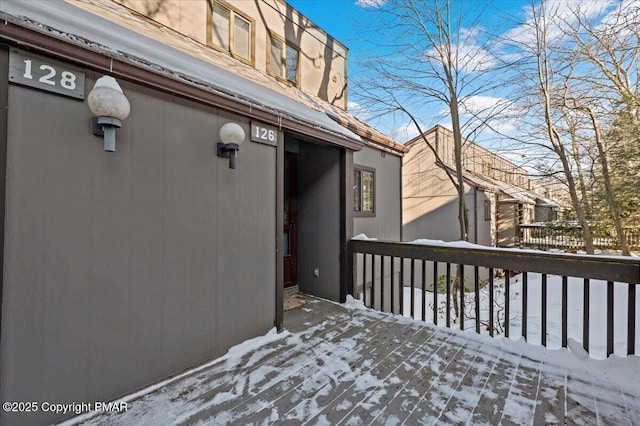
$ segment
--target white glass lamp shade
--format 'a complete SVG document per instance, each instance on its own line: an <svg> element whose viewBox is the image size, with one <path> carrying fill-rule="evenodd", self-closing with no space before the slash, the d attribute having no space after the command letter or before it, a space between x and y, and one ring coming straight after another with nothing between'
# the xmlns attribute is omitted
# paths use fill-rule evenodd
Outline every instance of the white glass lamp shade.
<svg viewBox="0 0 640 426"><path fill-rule="evenodd" d="M245 133L242 127L236 123L230 122L223 125L220 129L219 135L222 143L227 144L233 144L240 145L244 141L245 137Z"/></svg>
<svg viewBox="0 0 640 426"><path fill-rule="evenodd" d="M128 100L124 94L121 88L113 77L107 76L103 76L97 80L87 99L88 105L93 114L98 117L112 117L122 121L127 118L130 112L130 105Z"/></svg>

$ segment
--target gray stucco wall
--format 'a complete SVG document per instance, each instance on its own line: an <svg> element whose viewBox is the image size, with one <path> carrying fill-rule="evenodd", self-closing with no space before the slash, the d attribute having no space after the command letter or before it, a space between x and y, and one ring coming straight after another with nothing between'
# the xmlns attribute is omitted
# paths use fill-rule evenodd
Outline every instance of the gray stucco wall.
<svg viewBox="0 0 640 426"><path fill-rule="evenodd" d="M458 219L458 198L404 225L403 236L404 241L412 241L418 239L432 239L446 241L460 241L460 233ZM469 242L485 245L491 245L491 221L484 221L484 200L488 199L484 192L469 188L465 195L465 201L469 218Z"/></svg>
<svg viewBox="0 0 640 426"><path fill-rule="evenodd" d="M302 142L299 145L298 168L299 183L298 190L299 215L298 220L298 282L302 292L337 301L340 295L340 149ZM314 276L314 271L317 267L320 276Z"/></svg>
<svg viewBox="0 0 640 426"><path fill-rule="evenodd" d="M402 158L386 152L383 158L381 150L365 145L362 150L354 152L354 168L359 165L375 168L375 217L354 217L354 235L365 233L368 237L394 241L401 241L402 220L401 216L402 212L401 197Z"/></svg>
<svg viewBox="0 0 640 426"><path fill-rule="evenodd" d="M471 201L474 204L468 208L475 210L475 221L470 222L470 235L469 239L470 241L481 245L492 246L491 237L491 227L492 225L491 214L488 220L485 220L484 209L485 201L490 202L489 198L485 192L480 190L471 190L475 197L475 203L472 196Z"/></svg>
<svg viewBox="0 0 640 426"><path fill-rule="evenodd" d="M131 103L131 114L117 133L117 153L103 152L101 139L91 134L87 103L14 85L9 90L8 162L5 256L0 364L2 401L92 402L113 399L222 354L231 346L270 330L275 316L275 148L246 141L240 148L237 170L228 169L228 161L214 155L219 127L228 120L240 123L249 135L249 121L210 108L119 81ZM39 423L62 419L39 413L33 416L10 417L2 413L1 424ZM87 71L87 93L97 76Z"/></svg>

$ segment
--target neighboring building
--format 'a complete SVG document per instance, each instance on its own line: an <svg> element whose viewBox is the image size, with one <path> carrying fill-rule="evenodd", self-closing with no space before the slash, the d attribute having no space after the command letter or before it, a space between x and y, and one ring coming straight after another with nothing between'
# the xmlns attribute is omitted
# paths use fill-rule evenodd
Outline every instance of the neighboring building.
<svg viewBox="0 0 640 426"><path fill-rule="evenodd" d="M346 49L281 0L262 0L237 2L160 0L123 1L96 0L0 1L0 102L0 156L3 275L0 347L0 395L3 401L95 402L114 399L223 354L232 346L275 327L282 328L284 285L298 285L303 292L343 301L348 291L347 241L358 231L383 239L401 238L400 166L405 149L347 113ZM116 153L103 151L103 136L94 136L87 96L102 75L114 76L130 103L130 114L116 132ZM227 123L237 123L247 135L237 154L237 167L232 170L230 159L216 156L220 128ZM73 415L40 411L29 414L0 413L1 424L52 423Z"/></svg>
<svg viewBox="0 0 640 426"><path fill-rule="evenodd" d="M466 206L468 210L469 226L468 241L482 245L508 247L514 246L518 240L518 225L533 222L537 209L557 208L531 190L531 182L526 171L510 161L468 140L463 140L463 162ZM447 175L447 170L455 175L453 132L441 126L437 126L404 144L410 149L403 159L403 240L408 241L423 238L453 241L460 239L458 220L458 197L454 186ZM437 155L429 148L423 137L435 148Z"/></svg>
<svg viewBox="0 0 640 426"><path fill-rule="evenodd" d="M564 212L568 207L572 205L570 195L566 184L562 182L558 179L553 177L545 177L532 180L533 191L540 196L542 201L538 204L550 206L546 209L536 207L535 222L539 223L544 222L552 222L562 220Z"/></svg>

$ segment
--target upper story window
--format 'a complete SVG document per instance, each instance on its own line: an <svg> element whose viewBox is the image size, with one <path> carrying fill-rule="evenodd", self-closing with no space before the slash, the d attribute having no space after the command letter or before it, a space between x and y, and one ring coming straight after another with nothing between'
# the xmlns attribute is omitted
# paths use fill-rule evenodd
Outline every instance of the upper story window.
<svg viewBox="0 0 640 426"><path fill-rule="evenodd" d="M374 195L375 193L375 170L373 169L356 166L354 169L354 208L355 216L371 216L375 215Z"/></svg>
<svg viewBox="0 0 640 426"><path fill-rule="evenodd" d="M212 6L211 21L209 27L210 35L209 39L211 44L216 47L229 53L233 56L245 62L252 63L252 43L253 21L237 12L229 6L219 1L213 1Z"/></svg>
<svg viewBox="0 0 640 426"><path fill-rule="evenodd" d="M295 85L298 85L299 75L299 50L294 46L274 35L270 34L270 49L268 69L270 74L285 80Z"/></svg>

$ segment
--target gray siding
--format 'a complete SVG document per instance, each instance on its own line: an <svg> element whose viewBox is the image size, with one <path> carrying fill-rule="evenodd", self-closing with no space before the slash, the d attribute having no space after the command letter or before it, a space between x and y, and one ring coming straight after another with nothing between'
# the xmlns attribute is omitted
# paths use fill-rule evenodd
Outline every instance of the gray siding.
<svg viewBox="0 0 640 426"><path fill-rule="evenodd" d="M404 225L403 236L404 241L412 241L418 239L430 239L446 241L460 241L460 234L458 216L458 201L457 197L448 203ZM483 191L477 191L471 186L465 195L465 202L468 210L469 224L469 242L491 246L491 221L484 221L484 200L488 199Z"/></svg>
<svg viewBox="0 0 640 426"><path fill-rule="evenodd" d="M485 201L490 202L489 198L485 192L477 189L472 189L473 196L471 198L470 202L475 204L468 206L470 212L475 210L475 214L470 214L471 219L470 224L470 231L469 239L470 241L481 245L492 246L491 231L492 221L490 215L488 220L485 220L484 209ZM475 220L473 220L473 216L475 216Z"/></svg>
<svg viewBox="0 0 640 426"><path fill-rule="evenodd" d="M298 280L301 292L337 301L340 296L340 149L308 143L299 143L298 170L299 179L298 196L299 207L298 260ZM315 277L313 273L317 267L320 276Z"/></svg>
<svg viewBox="0 0 640 426"><path fill-rule="evenodd" d="M240 148L237 170L228 169L228 161L215 156L218 129L225 121L237 121L249 135L249 121L226 115L217 110L119 81L131 103L131 114L117 133L117 153L104 153L101 139L91 135L87 103L12 85L9 90L8 163L4 288L2 304L1 400L10 401L94 402L118 397L224 353L230 346L266 332L273 324L275 313L275 148L246 141ZM35 417L2 417L2 424L43 422L40 412ZM87 92L93 85L95 76L88 71Z"/></svg>
<svg viewBox="0 0 640 426"><path fill-rule="evenodd" d="M361 150L354 153L354 168L359 165L375 168L375 217L354 217L354 235L365 233L368 237L396 241L401 241L402 220L401 216L402 212L401 198L402 158L386 152L383 158L380 150L369 146L364 146ZM352 192L349 196L353 196Z"/></svg>

